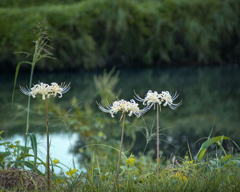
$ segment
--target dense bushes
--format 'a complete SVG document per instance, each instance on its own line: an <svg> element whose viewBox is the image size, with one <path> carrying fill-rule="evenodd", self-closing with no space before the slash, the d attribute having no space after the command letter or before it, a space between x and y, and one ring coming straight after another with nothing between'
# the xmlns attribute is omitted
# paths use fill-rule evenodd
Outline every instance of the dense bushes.
<svg viewBox="0 0 240 192"><path fill-rule="evenodd" d="M49 28L49 35L52 41L50 44L54 48L53 52L56 58L50 65L44 61L36 67L42 69L83 68L87 69L100 68L111 65L131 66L135 67L145 65L149 66L153 65L170 64L202 63L206 64L213 63L232 62L237 62L240 55L240 27L239 23L240 13L240 2L237 0L206 0L202 1L198 0L169 0L157 1L153 0L149 1L143 0L121 0L117 1L105 0L88 0L76 2L73 0L69 1L65 4L54 5L55 1L51 0L52 4L36 3L37 6L32 6L28 7L26 3L20 9L18 4L9 6L1 2L0 15L1 19L0 22L1 26L0 33L1 54L0 56L1 66L5 71L15 67L18 61L25 60L25 55L15 54L12 52L21 51L26 51L30 52L34 47L32 42L36 39L31 29L35 28L37 21L41 21L46 16Z"/></svg>

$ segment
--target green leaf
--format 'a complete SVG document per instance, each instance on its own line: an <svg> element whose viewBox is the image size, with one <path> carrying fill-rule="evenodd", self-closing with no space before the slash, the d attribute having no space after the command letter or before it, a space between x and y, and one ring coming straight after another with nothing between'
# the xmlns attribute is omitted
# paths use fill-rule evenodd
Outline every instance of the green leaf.
<svg viewBox="0 0 240 192"><path fill-rule="evenodd" d="M24 152L26 148L27 155L28 154L30 149L33 149L31 147L27 147L25 148L25 146L19 145L17 145L19 150L21 150L24 154Z"/></svg>
<svg viewBox="0 0 240 192"><path fill-rule="evenodd" d="M46 168L46 163L43 161L38 157L36 158L42 163L37 163L40 164L41 164L45 166ZM25 156L26 157L33 157L35 156L29 154ZM24 158L25 157L23 156L17 159L20 160Z"/></svg>
<svg viewBox="0 0 240 192"><path fill-rule="evenodd" d="M240 167L240 160L231 160L231 163L234 165L238 167Z"/></svg>
<svg viewBox="0 0 240 192"><path fill-rule="evenodd" d="M230 138L223 136L219 136L217 137L216 137L209 139L203 143L199 151L198 152L196 159L200 161L204 155L208 147L215 143L225 139L231 140Z"/></svg>
<svg viewBox="0 0 240 192"><path fill-rule="evenodd" d="M4 167L4 166L1 162L0 165L3 169Z"/></svg>
<svg viewBox="0 0 240 192"><path fill-rule="evenodd" d="M3 142L5 143L0 143L0 147L2 145L7 145L12 143L10 142Z"/></svg>
<svg viewBox="0 0 240 192"><path fill-rule="evenodd" d="M202 149L199 153L199 155L197 155L199 161L200 160L201 160L204 155L206 151L206 149Z"/></svg>
<svg viewBox="0 0 240 192"><path fill-rule="evenodd" d="M1 164L5 157L6 157L12 154L9 152L0 152L0 163L1 161Z"/></svg>
<svg viewBox="0 0 240 192"><path fill-rule="evenodd" d="M227 155L221 158L220 163L226 164L224 163L226 163L231 159L232 155L230 154L228 155Z"/></svg>
<svg viewBox="0 0 240 192"><path fill-rule="evenodd" d="M31 142L32 149L34 153L34 166L36 166L37 154L37 145L36 138L35 134L31 133L29 133L30 138Z"/></svg>
<svg viewBox="0 0 240 192"><path fill-rule="evenodd" d="M15 77L14 82L14 86L12 96L12 102L13 104L14 95L16 84L18 74L19 70L20 67L22 63L26 63L32 65L32 63L28 61L21 61L23 62L19 62L16 68Z"/></svg>
<svg viewBox="0 0 240 192"><path fill-rule="evenodd" d="M16 145L11 144L10 146L9 144L9 148L14 148L18 146Z"/></svg>

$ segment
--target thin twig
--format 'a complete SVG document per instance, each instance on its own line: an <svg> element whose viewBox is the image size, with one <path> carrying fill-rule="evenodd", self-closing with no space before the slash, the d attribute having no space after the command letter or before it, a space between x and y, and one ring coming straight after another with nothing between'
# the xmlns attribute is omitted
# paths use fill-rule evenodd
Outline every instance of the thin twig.
<svg viewBox="0 0 240 192"><path fill-rule="evenodd" d="M159 122L158 107L158 103L157 105L157 178L159 178Z"/></svg>
<svg viewBox="0 0 240 192"><path fill-rule="evenodd" d="M47 178L48 190L50 190L50 173L49 158L50 160L49 153L49 134L48 119L48 111L47 98L45 99L46 103L46 124L47 140Z"/></svg>
<svg viewBox="0 0 240 192"><path fill-rule="evenodd" d="M121 158L121 154L123 141L124 133L125 118L125 112L123 115L123 125L122 132L121 141L119 153L118 163L117 170L116 178L116 182L118 182L119 170Z"/></svg>

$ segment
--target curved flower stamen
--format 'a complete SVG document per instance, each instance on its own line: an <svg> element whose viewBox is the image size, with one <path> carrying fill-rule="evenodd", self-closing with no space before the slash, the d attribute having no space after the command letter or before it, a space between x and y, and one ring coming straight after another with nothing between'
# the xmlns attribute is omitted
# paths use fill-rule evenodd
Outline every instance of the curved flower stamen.
<svg viewBox="0 0 240 192"><path fill-rule="evenodd" d="M175 93L171 95L173 101L178 98L179 94L178 95L176 90Z"/></svg>
<svg viewBox="0 0 240 192"><path fill-rule="evenodd" d="M20 91L24 94L30 96L32 96L31 92L27 86L25 87L20 86Z"/></svg>
<svg viewBox="0 0 240 192"><path fill-rule="evenodd" d="M67 85L64 84L66 83L61 83L60 87L64 90L62 90L62 94L63 94L69 91L71 87L70 86L71 83L70 83Z"/></svg>
<svg viewBox="0 0 240 192"><path fill-rule="evenodd" d="M113 118L114 116L114 114L118 112L114 112L117 111L112 109L113 107L113 105L109 105L109 103L106 107L108 108L106 110L102 105L97 102L96 102L100 110L106 113L110 113Z"/></svg>
<svg viewBox="0 0 240 192"><path fill-rule="evenodd" d="M168 105L171 109L176 110L178 106L180 106L182 103L182 101L178 102L180 103L174 104L173 102L179 95L178 96L177 91L173 94L172 95L167 91L162 91L161 95L160 93L161 97L161 100L166 102L162 105L165 106L167 106Z"/></svg>
<svg viewBox="0 0 240 192"><path fill-rule="evenodd" d="M137 101L144 102L144 98L143 100L135 91L134 89L134 92L135 96L134 97Z"/></svg>
<svg viewBox="0 0 240 192"><path fill-rule="evenodd" d="M60 98L63 96L61 95L69 91L70 89L70 83L67 85L64 84L66 83L61 83L60 87L57 83L53 82L52 84L51 82L52 88L52 96L53 94L55 98L57 95L58 94L59 94L59 98Z"/></svg>

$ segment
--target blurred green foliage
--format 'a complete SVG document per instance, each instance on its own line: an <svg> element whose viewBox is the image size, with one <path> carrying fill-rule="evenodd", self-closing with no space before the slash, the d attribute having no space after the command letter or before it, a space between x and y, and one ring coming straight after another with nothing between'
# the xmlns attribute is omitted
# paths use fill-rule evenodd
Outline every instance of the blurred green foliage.
<svg viewBox="0 0 240 192"><path fill-rule="evenodd" d="M5 0L0 2L0 22L1 26L0 33L0 48L1 54L0 59L2 70L9 70L15 68L17 61L25 59L25 55L13 54L17 51L28 51L34 48L34 44L30 42L34 41L34 35L31 30L35 28L36 21L41 21L45 16L47 20L49 28L49 35L52 41L50 45L56 49L52 52L58 60L51 61L51 65L44 60L39 64L38 69L46 69L50 70L83 68L86 69L101 68L114 65L129 66L133 67L158 65L171 63L176 64L214 63L237 62L240 55L240 27L239 23L240 13L240 2L236 0L164 0L160 1L152 0L120 0L116 1L106 0L87 0L79 1L75 0L61 1L52 0L50 1L7 1Z"/></svg>
<svg viewBox="0 0 240 192"><path fill-rule="evenodd" d="M30 0L32 1L26 0L21 0L13 1L5 0L1 0L0 5L0 7L8 8L15 7L23 8L24 7L39 6L49 4L62 4L60 5L75 3L80 1L78 0Z"/></svg>

